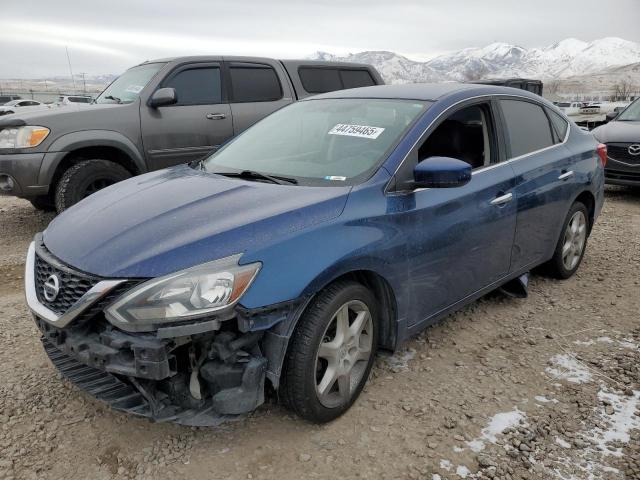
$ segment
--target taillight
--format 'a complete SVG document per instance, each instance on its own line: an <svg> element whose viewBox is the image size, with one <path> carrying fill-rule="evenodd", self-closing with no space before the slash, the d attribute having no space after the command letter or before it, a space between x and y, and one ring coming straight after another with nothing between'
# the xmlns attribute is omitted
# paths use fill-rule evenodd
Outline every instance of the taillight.
<svg viewBox="0 0 640 480"><path fill-rule="evenodd" d="M600 143L597 147L597 153L600 158L601 163L603 167L605 167L607 162L607 146L604 144Z"/></svg>

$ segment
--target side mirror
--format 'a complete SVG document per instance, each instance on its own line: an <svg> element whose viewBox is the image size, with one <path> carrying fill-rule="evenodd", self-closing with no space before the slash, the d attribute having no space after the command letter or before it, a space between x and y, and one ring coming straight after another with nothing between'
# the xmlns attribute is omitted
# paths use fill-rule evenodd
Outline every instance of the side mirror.
<svg viewBox="0 0 640 480"><path fill-rule="evenodd" d="M451 188L463 186L471 180L472 173L472 169L471 165L465 162L454 158L446 157L430 157L416 164L414 171L414 188Z"/></svg>
<svg viewBox="0 0 640 480"><path fill-rule="evenodd" d="M614 120L618 116L620 112L617 112L613 111L615 112L610 112L606 114L606 121L608 122Z"/></svg>
<svg viewBox="0 0 640 480"><path fill-rule="evenodd" d="M154 108L175 104L177 101L177 96L176 92L174 88L160 88L154 92L152 96L149 101L149 106Z"/></svg>

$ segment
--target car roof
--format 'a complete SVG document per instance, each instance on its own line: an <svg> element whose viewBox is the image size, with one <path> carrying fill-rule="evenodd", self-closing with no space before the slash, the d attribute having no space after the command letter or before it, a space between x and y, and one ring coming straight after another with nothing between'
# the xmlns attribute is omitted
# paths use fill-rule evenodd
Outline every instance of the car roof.
<svg viewBox="0 0 640 480"><path fill-rule="evenodd" d="M227 61L265 62L266 63L275 61L295 66L337 66L352 67L363 68L361 67L374 68L370 65L365 63L343 62L335 61L325 61L298 59L278 59L270 57L250 56L220 55L202 55L200 56L185 56L169 57L145 61L141 65L155 63L167 63L176 62L181 63Z"/></svg>
<svg viewBox="0 0 640 480"><path fill-rule="evenodd" d="M489 95L515 95L529 98L539 101L543 101L542 97L518 88L497 86L450 82L442 83L425 83L382 85L349 89L330 92L310 97L306 100L329 98L368 98L391 99L402 99L428 101L436 101L450 94L465 92L470 96Z"/></svg>

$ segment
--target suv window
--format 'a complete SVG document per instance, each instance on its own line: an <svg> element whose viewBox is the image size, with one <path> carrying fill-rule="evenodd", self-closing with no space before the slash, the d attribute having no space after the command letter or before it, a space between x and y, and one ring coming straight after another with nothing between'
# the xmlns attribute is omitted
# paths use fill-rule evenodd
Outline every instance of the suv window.
<svg viewBox="0 0 640 480"><path fill-rule="evenodd" d="M447 118L434 130L420 147L418 151L418 162L430 157L441 156L455 158L469 163L474 169L489 165L497 160L497 150L490 148L495 144L490 112L488 103L463 108L453 113Z"/></svg>
<svg viewBox="0 0 640 480"><path fill-rule="evenodd" d="M562 143L565 139L568 127L568 122L560 115L556 112L550 109L545 108L551 122L553 128L554 138L554 143Z"/></svg>
<svg viewBox="0 0 640 480"><path fill-rule="evenodd" d="M371 86L376 85L369 71L365 70L349 69L341 69L340 72L344 89L361 87L366 86Z"/></svg>
<svg viewBox="0 0 640 480"><path fill-rule="evenodd" d="M342 89L342 83L337 69L327 68L304 67L299 69L299 75L303 86L306 91L310 93L322 93Z"/></svg>
<svg viewBox="0 0 640 480"><path fill-rule="evenodd" d="M352 69L338 68L316 67L300 67L298 71L302 84L305 90L310 93L322 93L344 89L376 85L370 73L365 69Z"/></svg>
<svg viewBox="0 0 640 480"><path fill-rule="evenodd" d="M500 100L508 136L511 153L510 158L521 156L553 145L554 141L549 120L541 106L531 102L516 100Z"/></svg>
<svg viewBox="0 0 640 480"><path fill-rule="evenodd" d="M162 87L175 88L177 96L177 101L176 105L192 105L217 104L222 102L221 76L219 67L204 67L190 68L182 70L175 74L166 81Z"/></svg>
<svg viewBox="0 0 640 480"><path fill-rule="evenodd" d="M282 89L277 75L274 69L270 66L257 64L230 64L231 85L233 102L258 102L279 100L282 96Z"/></svg>

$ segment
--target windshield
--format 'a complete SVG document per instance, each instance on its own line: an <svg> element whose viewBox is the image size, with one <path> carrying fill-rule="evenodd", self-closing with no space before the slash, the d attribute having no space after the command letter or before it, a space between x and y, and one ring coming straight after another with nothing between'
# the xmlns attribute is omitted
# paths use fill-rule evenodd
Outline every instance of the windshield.
<svg viewBox="0 0 640 480"><path fill-rule="evenodd" d="M640 99L638 99L630 105L620 114L616 120L621 121L640 121Z"/></svg>
<svg viewBox="0 0 640 480"><path fill-rule="evenodd" d="M96 103L130 103L137 99L140 93L143 89L154 76L165 64L163 63L151 63L137 66L130 69L125 72L107 87L96 100Z"/></svg>
<svg viewBox="0 0 640 480"><path fill-rule="evenodd" d="M365 99L321 99L298 102L278 111L259 122L204 161L203 168L210 173L223 173L251 171L269 175L291 178L304 185L352 185L368 178L402 137L412 123L429 103L410 100Z"/></svg>

